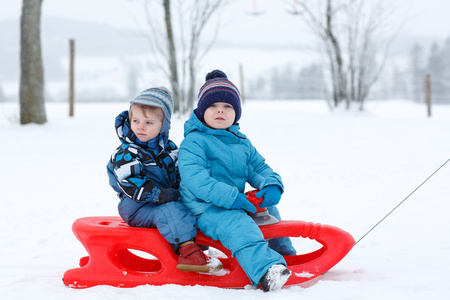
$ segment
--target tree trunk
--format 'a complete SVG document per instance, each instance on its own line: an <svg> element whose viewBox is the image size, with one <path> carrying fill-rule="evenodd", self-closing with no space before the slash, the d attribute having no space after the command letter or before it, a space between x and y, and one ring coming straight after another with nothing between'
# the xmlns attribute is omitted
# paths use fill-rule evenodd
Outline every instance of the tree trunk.
<svg viewBox="0 0 450 300"><path fill-rule="evenodd" d="M191 110L193 106L194 102L196 98L195 95L196 75L196 69L194 63L194 61L190 61L189 66L189 83L187 97L187 104L185 108L184 109L183 113L185 113Z"/></svg>
<svg viewBox="0 0 450 300"><path fill-rule="evenodd" d="M163 3L165 15L165 24L167 37L168 55L168 64L170 75L170 79L173 96L174 104L174 111L176 112L180 111L180 86L179 81L177 61L175 44L174 39L172 25L170 4L170 0L164 0Z"/></svg>
<svg viewBox="0 0 450 300"><path fill-rule="evenodd" d="M196 99L195 95L197 70L200 59L204 57L206 53L212 44L212 42L204 46L200 47L200 41L201 35L211 17L225 1L221 0L183 1L162 0L161 2L164 12L164 25L159 27L156 23L160 20L154 15L154 10L150 5L150 1L142 1L152 33L148 36L159 55L158 62L163 61L164 66L161 68L169 81L173 93L174 105L174 112L185 112L192 109L193 104ZM179 14L171 14L171 7L179 9ZM165 27L165 34L161 34L160 28ZM160 35L164 37L164 40L159 39ZM215 34L211 36L214 42Z"/></svg>
<svg viewBox="0 0 450 300"><path fill-rule="evenodd" d="M21 66L20 89L20 120L21 124L34 123L42 124L46 122L46 118L44 98L44 76L41 50L40 31L40 20L42 0L23 0L22 14L21 19Z"/></svg>
<svg viewBox="0 0 450 300"><path fill-rule="evenodd" d="M337 87L338 89L337 93L335 92L338 96L338 102L345 100L348 109L349 106L348 96L347 89L347 83L346 76L344 71L343 62L340 45L332 30L333 30L332 17L333 17L332 6L332 1L328 0L327 2L326 21L326 25L325 32L329 42L330 42L333 50L334 57L334 61L336 64Z"/></svg>

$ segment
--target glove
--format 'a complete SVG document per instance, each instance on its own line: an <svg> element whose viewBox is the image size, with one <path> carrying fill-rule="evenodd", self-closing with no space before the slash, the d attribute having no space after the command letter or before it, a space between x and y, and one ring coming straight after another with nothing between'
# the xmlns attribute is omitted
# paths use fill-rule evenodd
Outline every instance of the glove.
<svg viewBox="0 0 450 300"><path fill-rule="evenodd" d="M158 199L157 203L161 205L162 204L167 203L173 201L178 201L180 194L178 190L179 189L169 188L167 189L161 189L161 192L158 198Z"/></svg>
<svg viewBox="0 0 450 300"><path fill-rule="evenodd" d="M234 202L231 206L230 209L241 209L251 213L255 213L256 211L256 207L249 201L247 199L245 194L239 193Z"/></svg>
<svg viewBox="0 0 450 300"><path fill-rule="evenodd" d="M259 206L261 208L273 206L278 204L281 198L281 189L279 186L275 185L269 185L265 187L261 190L261 191L255 194L256 197L261 198L264 196L264 200L262 202Z"/></svg>

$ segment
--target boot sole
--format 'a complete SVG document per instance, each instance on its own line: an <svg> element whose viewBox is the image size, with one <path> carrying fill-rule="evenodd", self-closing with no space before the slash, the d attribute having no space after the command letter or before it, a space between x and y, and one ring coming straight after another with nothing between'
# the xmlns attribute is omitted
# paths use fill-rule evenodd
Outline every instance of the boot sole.
<svg viewBox="0 0 450 300"><path fill-rule="evenodd" d="M210 265L192 265L182 264L178 264L176 267L178 270L186 272L193 272L208 273L218 271L222 269L224 267L221 265L214 266Z"/></svg>

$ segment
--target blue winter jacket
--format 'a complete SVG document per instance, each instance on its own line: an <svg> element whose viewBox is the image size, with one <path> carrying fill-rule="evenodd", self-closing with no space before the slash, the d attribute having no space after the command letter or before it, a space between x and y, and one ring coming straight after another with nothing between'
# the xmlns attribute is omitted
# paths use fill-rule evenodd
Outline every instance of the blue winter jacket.
<svg viewBox="0 0 450 300"><path fill-rule="evenodd" d="M261 189L269 185L278 185L283 192L284 187L280 176L272 170L246 136L239 131L239 125L233 125L227 129L213 129L208 127L200 121L194 112L184 126L184 139L180 146L179 153L179 168L181 177L180 190L182 202L189 208L194 215L200 214L207 210L210 206L215 205L229 209L239 193L243 193L247 181L253 188Z"/></svg>
<svg viewBox="0 0 450 300"><path fill-rule="evenodd" d="M124 111L120 115L116 117L115 125L117 134L122 144L116 150L112 155L107 167L109 182L112 187L118 194L119 198L126 197L141 203L147 202L156 203L159 197L163 197L167 193L166 189L171 188L178 189L180 179L177 166L177 161L178 149L175 144L168 139L168 132L164 133L145 143L140 142L136 135L132 132L128 116L128 111Z"/></svg>

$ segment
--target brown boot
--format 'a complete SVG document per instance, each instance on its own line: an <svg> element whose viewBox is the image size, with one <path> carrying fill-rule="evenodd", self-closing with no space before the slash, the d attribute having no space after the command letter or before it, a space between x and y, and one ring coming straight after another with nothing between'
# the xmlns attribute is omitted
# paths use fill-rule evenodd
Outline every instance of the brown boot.
<svg viewBox="0 0 450 300"><path fill-rule="evenodd" d="M217 265L210 264L210 259L206 256L198 245L193 243L182 246L179 249L180 254L178 262L177 269L181 271L192 272L199 272L206 273L220 270L223 266L221 264Z"/></svg>

